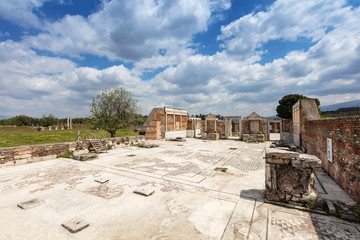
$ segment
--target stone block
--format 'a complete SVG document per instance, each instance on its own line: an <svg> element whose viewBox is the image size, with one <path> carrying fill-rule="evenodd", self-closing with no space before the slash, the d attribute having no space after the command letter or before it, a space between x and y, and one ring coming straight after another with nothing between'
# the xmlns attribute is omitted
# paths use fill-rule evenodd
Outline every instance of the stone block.
<svg viewBox="0 0 360 240"><path fill-rule="evenodd" d="M20 160L16 160L16 165L19 165L24 164L28 162L26 159L18 159Z"/></svg>
<svg viewBox="0 0 360 240"><path fill-rule="evenodd" d="M86 154L73 155L73 158L74 160L85 161L93 160L98 158L98 154L94 153L84 153Z"/></svg>
<svg viewBox="0 0 360 240"><path fill-rule="evenodd" d="M89 153L89 150L87 149L81 149L83 150L78 150L73 152L73 156L75 156Z"/></svg>
<svg viewBox="0 0 360 240"><path fill-rule="evenodd" d="M67 221L60 225L62 226L72 233L75 233L80 231L88 227L90 225L85 220L79 217L75 217Z"/></svg>
<svg viewBox="0 0 360 240"><path fill-rule="evenodd" d="M19 207L23 209L30 209L43 204L44 202L44 200L36 198L32 199L28 201L22 202L16 205Z"/></svg>
<svg viewBox="0 0 360 240"><path fill-rule="evenodd" d="M336 212L336 210L333 204L330 200L326 200L326 203L328 207L330 215L331 214L335 214Z"/></svg>
<svg viewBox="0 0 360 240"><path fill-rule="evenodd" d="M56 157L56 154L52 154L50 155L42 156L41 159L42 161L56 159L57 155Z"/></svg>
<svg viewBox="0 0 360 240"><path fill-rule="evenodd" d="M159 145L157 144L144 144L143 147L146 148L150 148L159 147Z"/></svg>
<svg viewBox="0 0 360 240"><path fill-rule="evenodd" d="M154 192L154 190L149 186L147 186L143 188L139 188L133 191L134 193L148 197L149 196L153 194Z"/></svg>
<svg viewBox="0 0 360 240"><path fill-rule="evenodd" d="M101 184L103 184L109 181L109 179L105 178L99 178L94 180L96 181L94 182L97 182Z"/></svg>

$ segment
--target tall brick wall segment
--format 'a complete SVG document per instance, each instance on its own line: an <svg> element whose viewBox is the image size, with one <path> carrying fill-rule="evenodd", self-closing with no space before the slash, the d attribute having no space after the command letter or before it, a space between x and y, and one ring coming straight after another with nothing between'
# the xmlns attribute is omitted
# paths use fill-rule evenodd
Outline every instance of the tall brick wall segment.
<svg viewBox="0 0 360 240"><path fill-rule="evenodd" d="M307 153L315 155L321 159L324 170L356 201L360 201L360 121L360 117L343 117L330 119L305 121L303 131L301 134L301 145L306 149ZM327 160L327 140L329 137L332 141L332 149L333 161L331 162Z"/></svg>

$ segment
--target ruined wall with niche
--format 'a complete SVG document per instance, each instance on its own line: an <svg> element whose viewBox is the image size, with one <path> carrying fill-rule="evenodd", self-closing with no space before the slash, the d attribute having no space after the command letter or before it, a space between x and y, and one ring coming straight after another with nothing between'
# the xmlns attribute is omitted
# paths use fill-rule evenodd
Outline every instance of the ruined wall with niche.
<svg viewBox="0 0 360 240"><path fill-rule="evenodd" d="M305 121L303 130L301 133L301 145L307 152L307 153L315 155L321 159L324 170L328 172L331 177L356 201L360 201L360 117L343 117L339 118L320 120ZM328 147L331 147L327 140L331 138L332 152L330 148L332 158L330 162L328 159Z"/></svg>
<svg viewBox="0 0 360 240"><path fill-rule="evenodd" d="M242 140L245 141L249 140L259 142L267 140L269 140L270 136L269 121L254 112L247 117L242 119L242 125L241 123L242 131Z"/></svg>

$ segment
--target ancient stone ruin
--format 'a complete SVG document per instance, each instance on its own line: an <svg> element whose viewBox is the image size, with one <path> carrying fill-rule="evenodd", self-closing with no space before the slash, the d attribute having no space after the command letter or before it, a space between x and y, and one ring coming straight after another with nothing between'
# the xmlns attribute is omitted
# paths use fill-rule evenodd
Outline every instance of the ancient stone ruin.
<svg viewBox="0 0 360 240"><path fill-rule="evenodd" d="M265 186L266 184L265 195L266 199L273 201L290 202L301 202L306 200L309 195L313 192L314 182L314 173L313 171L315 167L321 167L321 161L315 156L270 148L266 150Z"/></svg>
<svg viewBox="0 0 360 240"><path fill-rule="evenodd" d="M182 109L165 107L163 108L154 108L145 122L140 131L140 135L145 135L146 139L173 139L179 137L192 137L197 136L200 132L200 118L190 118L187 111Z"/></svg>
<svg viewBox="0 0 360 240"><path fill-rule="evenodd" d="M268 120L264 118L257 114L257 113L253 112L253 113L249 115L246 119L243 120L243 130L244 132L242 140L245 141L262 142L266 140L269 140L269 133L270 135L269 128L269 124Z"/></svg>
<svg viewBox="0 0 360 240"><path fill-rule="evenodd" d="M214 140L218 140L220 136L219 129L220 122L219 121L214 115L210 113L205 118L203 126L202 137L204 139Z"/></svg>

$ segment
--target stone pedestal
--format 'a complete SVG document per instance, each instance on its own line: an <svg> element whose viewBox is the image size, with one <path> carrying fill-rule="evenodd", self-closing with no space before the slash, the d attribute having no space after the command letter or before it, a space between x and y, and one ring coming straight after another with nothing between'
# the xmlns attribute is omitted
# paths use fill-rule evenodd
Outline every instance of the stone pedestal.
<svg viewBox="0 0 360 240"><path fill-rule="evenodd" d="M317 157L310 155L269 148L270 149L266 149L266 159L265 182L266 187L265 192L265 198L270 201L293 202L300 202L312 192L314 184L314 177L313 168L321 166L321 162Z"/></svg>
<svg viewBox="0 0 360 240"><path fill-rule="evenodd" d="M210 133L207 135L207 139L212 140L219 140L219 135L220 137L219 133Z"/></svg>

